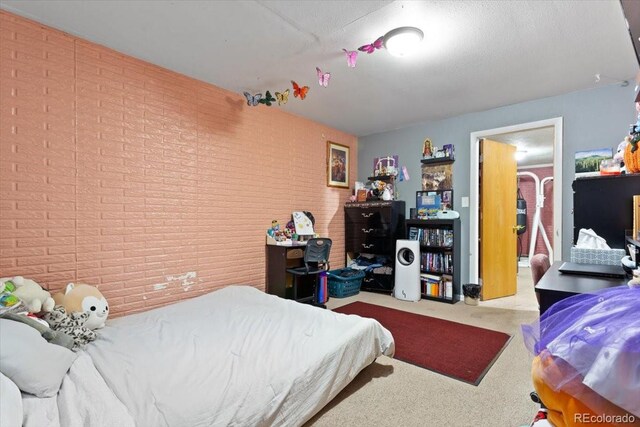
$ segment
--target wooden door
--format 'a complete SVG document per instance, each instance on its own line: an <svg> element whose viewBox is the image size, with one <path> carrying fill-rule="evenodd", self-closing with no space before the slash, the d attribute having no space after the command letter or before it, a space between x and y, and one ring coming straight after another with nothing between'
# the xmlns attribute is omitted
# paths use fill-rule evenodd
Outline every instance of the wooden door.
<svg viewBox="0 0 640 427"><path fill-rule="evenodd" d="M515 158L516 147L508 144L482 139L480 147L481 156L480 175L480 275L482 286L482 299L486 300L517 294L517 260L516 251L517 239L516 222L517 166Z"/></svg>

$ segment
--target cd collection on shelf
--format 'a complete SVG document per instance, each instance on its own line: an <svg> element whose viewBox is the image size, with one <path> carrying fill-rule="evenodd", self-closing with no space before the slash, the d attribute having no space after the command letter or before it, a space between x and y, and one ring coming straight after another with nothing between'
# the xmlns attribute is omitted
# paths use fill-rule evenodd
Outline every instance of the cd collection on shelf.
<svg viewBox="0 0 640 427"><path fill-rule="evenodd" d="M420 253L421 269L422 272L435 273L440 273L453 274L453 254L450 252L439 253L427 252Z"/></svg>
<svg viewBox="0 0 640 427"><path fill-rule="evenodd" d="M437 247L450 247L453 245L454 235L453 230L441 228L427 228L409 227L409 240L416 240L420 241L421 245Z"/></svg>

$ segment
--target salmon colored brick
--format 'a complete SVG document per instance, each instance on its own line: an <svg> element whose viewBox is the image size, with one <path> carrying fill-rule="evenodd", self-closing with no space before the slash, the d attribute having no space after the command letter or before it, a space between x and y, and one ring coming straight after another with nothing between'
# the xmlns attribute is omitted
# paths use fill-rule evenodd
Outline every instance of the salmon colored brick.
<svg viewBox="0 0 640 427"><path fill-rule="evenodd" d="M287 113L276 107L248 107L242 96L125 55L0 10L0 276L22 275L31 277L54 292L71 281L95 284L109 300L113 315L137 312L203 294L231 284L245 284L265 289L265 232L274 218L284 226L295 209L314 212L317 232L334 240L330 265L337 268L344 264L343 206L351 191L326 187L326 140L346 145L351 149L350 183L355 181L357 168L357 137Z"/></svg>

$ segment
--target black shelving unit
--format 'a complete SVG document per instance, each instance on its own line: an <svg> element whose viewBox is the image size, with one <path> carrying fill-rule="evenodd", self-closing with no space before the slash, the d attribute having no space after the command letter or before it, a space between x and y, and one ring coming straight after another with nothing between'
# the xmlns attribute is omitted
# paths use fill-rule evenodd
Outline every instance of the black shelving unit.
<svg viewBox="0 0 640 427"><path fill-rule="evenodd" d="M460 219L412 219L405 221L408 239L421 240L420 249L421 273L421 288L422 298L452 304L457 302L460 298L461 293L460 276ZM439 292L437 296L429 294L424 285L425 274L430 275L433 280L436 276L441 278L438 288ZM447 298L445 280L441 279L450 275L452 283L452 298ZM431 266L426 266L427 262Z"/></svg>
<svg viewBox="0 0 640 427"><path fill-rule="evenodd" d="M380 181L390 182L394 182L396 177L395 175L380 175L378 176L372 176L368 177L368 180L371 181L379 180Z"/></svg>

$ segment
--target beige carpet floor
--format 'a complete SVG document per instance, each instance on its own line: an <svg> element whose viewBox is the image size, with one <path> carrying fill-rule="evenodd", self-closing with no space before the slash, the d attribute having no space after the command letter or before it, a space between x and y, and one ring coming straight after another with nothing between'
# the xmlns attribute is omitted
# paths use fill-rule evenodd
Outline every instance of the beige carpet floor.
<svg viewBox="0 0 640 427"><path fill-rule="evenodd" d="M365 302L509 333L513 338L478 386L470 385L413 365L382 356L365 369L320 412L305 425L308 426L520 426L529 424L537 411L537 405L530 400L529 393L533 390L530 375L532 357L524 346L520 329L521 324L534 321L538 315L528 269L521 268L518 295L493 301L481 302L479 306L471 306L460 302L453 305L425 300L415 303L399 301L388 295L364 292L352 297L340 299L331 298L327 308L333 308L356 301Z"/></svg>

